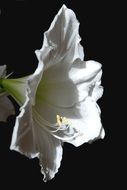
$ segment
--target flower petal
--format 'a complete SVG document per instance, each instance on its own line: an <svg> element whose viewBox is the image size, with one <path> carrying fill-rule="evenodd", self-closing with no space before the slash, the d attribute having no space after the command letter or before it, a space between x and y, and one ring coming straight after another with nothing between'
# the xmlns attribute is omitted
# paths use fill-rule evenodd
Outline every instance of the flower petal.
<svg viewBox="0 0 127 190"><path fill-rule="evenodd" d="M0 65L0 78L1 78L5 77L6 73L6 65L2 65L1 67Z"/></svg>
<svg viewBox="0 0 127 190"><path fill-rule="evenodd" d="M75 107L68 108L58 107L48 103L49 102L44 101L40 102L38 101L36 105L34 106L34 110L36 110L36 111L40 116L41 117L46 121L47 121L51 124L57 123L56 122L56 116L59 115L63 117L68 117L66 118L70 117L69 118L74 116L75 119L75 111L77 115L79 114L77 112L80 110L75 109ZM80 114L79 117L80 119Z"/></svg>
<svg viewBox="0 0 127 190"><path fill-rule="evenodd" d="M91 97L96 101L102 97L103 93L103 88L100 84L102 83L99 81L95 83L95 86L94 84L91 90Z"/></svg>
<svg viewBox="0 0 127 190"><path fill-rule="evenodd" d="M40 159L41 171L44 176L44 180L45 182L48 180L52 179L60 166L60 164L62 157L62 150L61 141L53 137L45 131L43 129L43 125L42 123L39 127L34 116L34 113L31 113L31 106L30 101L28 98L26 102L21 108L21 111L19 116L16 118L16 122L13 133L12 140L10 148L11 150L15 150L25 155L30 158L38 157ZM30 117L33 116L33 118ZM32 120L35 119L35 121Z"/></svg>
<svg viewBox="0 0 127 190"><path fill-rule="evenodd" d="M25 155L30 158L32 158L37 156L40 160L40 164L42 168L41 171L44 175L44 181L48 180L53 178L55 174L58 170L62 157L62 152L61 141L57 139L56 139L52 136L44 131L42 125L38 127L35 121L33 121L34 115L33 111L32 110L32 105L34 100L35 92L36 94L36 89L40 80L42 73L43 66L41 62L37 68L34 74L30 76L27 78L30 89L28 88L26 91L26 100L22 107L20 108L20 112L19 116L17 116L12 138L10 149L15 150Z"/></svg>
<svg viewBox="0 0 127 190"><path fill-rule="evenodd" d="M26 100L24 104L20 109L20 113L16 118L16 120L13 132L12 137L10 148L12 150L14 150L20 152L20 153L25 155L30 158L37 156L37 152L35 148L34 130L32 120L32 115L31 104L30 100L27 95L27 97Z"/></svg>
<svg viewBox="0 0 127 190"><path fill-rule="evenodd" d="M76 104L72 107L70 108L66 108L54 106L45 102L44 102L39 106L35 107L37 113L41 115L43 112L43 118L44 120L49 122L51 125L56 122L56 115L58 114L63 117L66 117L70 124L68 127L68 130L58 130L56 131L58 132L51 134L57 138L62 140L62 141L70 143L76 146L79 146L84 143L92 141L98 138L104 138L104 130L103 130L100 118L100 110L98 106L94 100L90 97L87 97L84 101ZM51 128L49 129L53 132L54 128L54 127Z"/></svg>
<svg viewBox="0 0 127 190"><path fill-rule="evenodd" d="M32 105L36 104L35 103L36 92L40 81L42 77L43 73L43 66L44 66L42 62L39 62L37 67L34 73L33 74L29 76L28 80L28 84L30 89L30 92L29 97L30 95Z"/></svg>
<svg viewBox="0 0 127 190"><path fill-rule="evenodd" d="M55 138L49 133L44 130L43 123L38 123L36 118L34 117L35 120L34 121L35 128L36 142L37 149L39 153L39 156L38 156L40 160L41 171L44 176L43 180L46 182L48 180L52 179L58 171L58 169L60 166L61 161L62 157L62 150L61 141Z"/></svg>
<svg viewBox="0 0 127 190"><path fill-rule="evenodd" d="M98 62L91 60L84 62L79 61L75 61L69 73L69 77L72 79L75 84L77 84L90 81L101 71L101 64Z"/></svg>
<svg viewBox="0 0 127 190"><path fill-rule="evenodd" d="M7 96L6 95L4 96L0 96L0 121L7 121L5 120L9 117L7 116L14 115L15 114L15 110L13 105Z"/></svg>
<svg viewBox="0 0 127 190"><path fill-rule="evenodd" d="M70 79L74 82L73 83L77 85L78 95L79 101L83 101L87 96L91 96L94 100L98 100L102 95L103 93L103 89L100 85L101 83L101 79L102 73L101 64L95 61L90 60L85 62L77 61L73 64L73 66L70 70L69 75Z"/></svg>
<svg viewBox="0 0 127 190"><path fill-rule="evenodd" d="M39 61L43 61L45 65L45 68L47 68L53 65L61 62L61 64L72 64L73 62L74 61L79 58L79 59L83 60L84 56L83 49L81 45L80 44L79 27L79 23L76 18L75 13L70 9L68 9L64 4L61 9L60 9L58 13L55 17L48 31L45 32L44 36L44 40L42 48L40 50L36 51L36 54L39 60Z"/></svg>
<svg viewBox="0 0 127 190"><path fill-rule="evenodd" d="M39 61L43 61L45 66L44 68L44 72L42 80L40 82L37 92L37 99L43 99L46 101L57 106L69 107L72 106L79 101L81 101L88 96L89 91L91 91L96 80L93 80L101 69L101 64L94 62L95 61L81 62L84 57L74 51L75 47L79 50L80 43L78 32L79 28L79 24L73 11L63 6L59 12L56 16L49 29L44 36L44 43L40 51L36 51ZM68 62L72 63L79 62L78 64L73 64L71 70ZM68 57L75 56L76 54L76 58L69 58ZM65 57L67 57L66 63L64 63ZM61 21L63 23L64 29L61 25ZM54 67L46 66L47 64ZM71 78L71 75L75 77ZM73 84L77 84L77 88L75 85ZM78 37L78 42L76 41ZM74 39L76 36L76 40ZM68 93L65 92L68 91ZM73 53L72 51L73 48ZM76 73L76 78L75 76Z"/></svg>
<svg viewBox="0 0 127 190"><path fill-rule="evenodd" d="M38 152L36 151L35 144L34 129L32 117L32 104L34 104L34 100L36 92L36 90L42 74L43 64L39 62L38 66L33 75L28 76L23 78L25 82L25 86L26 85L24 89L20 89L24 92L24 97L25 101L23 105L22 105L20 109L20 113L16 118L16 120L13 132L11 144L10 149L15 150L31 158L36 157ZM17 81L20 79L16 79Z"/></svg>
<svg viewBox="0 0 127 190"><path fill-rule="evenodd" d="M82 118L78 119L70 119L71 122L73 127L77 130L79 134L76 138L69 142L70 143L76 146L79 146L86 142L90 142L100 138L104 138L105 135L104 130L101 123L100 114L100 110L97 104L96 103L92 98L88 97L89 98L86 98L84 102L77 104L77 109L81 110L80 111L80 114Z"/></svg>
<svg viewBox="0 0 127 190"><path fill-rule="evenodd" d="M75 84L69 79L65 80L67 81L59 82L60 81L53 83L40 83L37 91L36 100L36 104L40 103L44 101L55 106L64 107L72 107L77 101L78 103L78 92ZM43 80L41 81L43 82Z"/></svg>
<svg viewBox="0 0 127 190"><path fill-rule="evenodd" d="M76 61L73 65L73 66L70 70L69 75L67 70L63 70L63 69L59 70L57 66L54 70L54 67L50 68L45 71L38 87L36 99L36 103L42 104L40 102L45 101L49 104L60 107L67 108L74 106L77 103L84 100L87 96L91 96L95 100L99 99L102 96L103 92L103 88L100 86L101 82L101 78L102 74L101 65L100 63L93 61L82 62L80 61ZM64 72L64 77L63 75Z"/></svg>

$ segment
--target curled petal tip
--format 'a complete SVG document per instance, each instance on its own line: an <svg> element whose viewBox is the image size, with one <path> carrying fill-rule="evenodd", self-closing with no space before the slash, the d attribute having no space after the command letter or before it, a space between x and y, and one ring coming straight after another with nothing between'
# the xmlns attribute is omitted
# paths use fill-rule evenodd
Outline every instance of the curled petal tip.
<svg viewBox="0 0 127 190"><path fill-rule="evenodd" d="M105 132L103 128L102 128L100 136L101 139L104 139L105 135Z"/></svg>
<svg viewBox="0 0 127 190"><path fill-rule="evenodd" d="M64 3L62 7L63 9L67 9L67 7Z"/></svg>

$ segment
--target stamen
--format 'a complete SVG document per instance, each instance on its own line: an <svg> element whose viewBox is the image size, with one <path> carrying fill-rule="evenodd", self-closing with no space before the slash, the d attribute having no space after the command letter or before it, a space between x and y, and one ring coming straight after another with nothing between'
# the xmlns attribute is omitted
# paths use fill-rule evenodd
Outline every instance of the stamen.
<svg viewBox="0 0 127 190"><path fill-rule="evenodd" d="M60 115L56 115L57 123L59 127L62 127L62 125L66 126L66 127L72 124L70 122L66 117L61 117Z"/></svg>
<svg viewBox="0 0 127 190"><path fill-rule="evenodd" d="M79 134L77 130L72 127L70 122L66 117L62 117L58 115L56 115L56 120L58 121L54 124L50 124L48 121L41 117L39 113L34 109L33 108L33 113L34 117L33 118L34 120L39 126L52 135L56 138L65 142L65 141L69 141L72 140L78 136L79 136Z"/></svg>

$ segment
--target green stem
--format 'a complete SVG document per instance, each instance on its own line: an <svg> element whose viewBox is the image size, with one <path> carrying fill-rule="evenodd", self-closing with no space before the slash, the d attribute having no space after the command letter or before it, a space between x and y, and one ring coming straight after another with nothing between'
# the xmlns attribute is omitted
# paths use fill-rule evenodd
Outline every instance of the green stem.
<svg viewBox="0 0 127 190"><path fill-rule="evenodd" d="M0 96L3 95L3 94L5 91L2 84L3 79L1 77L0 82Z"/></svg>
<svg viewBox="0 0 127 190"><path fill-rule="evenodd" d="M26 99L26 94L27 84L27 80L25 78L13 79L9 79L3 78L5 79L0 79L0 89L2 89L14 98L15 100L20 106L23 105Z"/></svg>
<svg viewBox="0 0 127 190"><path fill-rule="evenodd" d="M0 78L0 88L2 88L2 80L4 79Z"/></svg>

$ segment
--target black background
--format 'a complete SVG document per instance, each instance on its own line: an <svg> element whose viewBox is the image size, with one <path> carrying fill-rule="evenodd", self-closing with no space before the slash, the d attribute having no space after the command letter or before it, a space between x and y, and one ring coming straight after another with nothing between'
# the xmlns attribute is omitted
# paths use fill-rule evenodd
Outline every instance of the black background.
<svg viewBox="0 0 127 190"><path fill-rule="evenodd" d="M56 189L72 187L74 185L75 188L84 189L102 189L106 188L110 190L111 186L115 186L119 181L121 163L118 158L119 154L116 152L121 148L116 145L114 131L118 131L118 122L115 122L117 117L114 112L114 108L116 107L116 102L113 96L113 92L116 82L115 73L118 71L117 62L119 62L118 53L119 33L118 33L121 23L119 15L121 5L108 1L80 1L61 1L57 0L53 1L48 0L44 1L20 0L11 1L6 1L0 3L0 65L6 64L8 68L8 73L13 72L13 77L18 77L32 73L35 69L37 65L37 60L34 51L41 48L43 40L43 34L49 27L51 22L63 3L75 12L80 23L80 35L82 38L81 44L83 45L85 54L85 60L92 59L102 63L103 71L102 84L104 87L104 94L98 103L100 105L102 112L101 116L106 135L104 140L99 140L91 144L85 144L77 148L76 148L69 144L64 144L64 153L62 162L59 170L54 179L46 183L43 182L42 177L37 159L30 160L16 152L9 150L10 141L15 119L15 117L9 117L7 123L0 122L0 185L4 185L5 189L8 185L12 188L17 189L21 188L46 189L51 188Z"/></svg>

